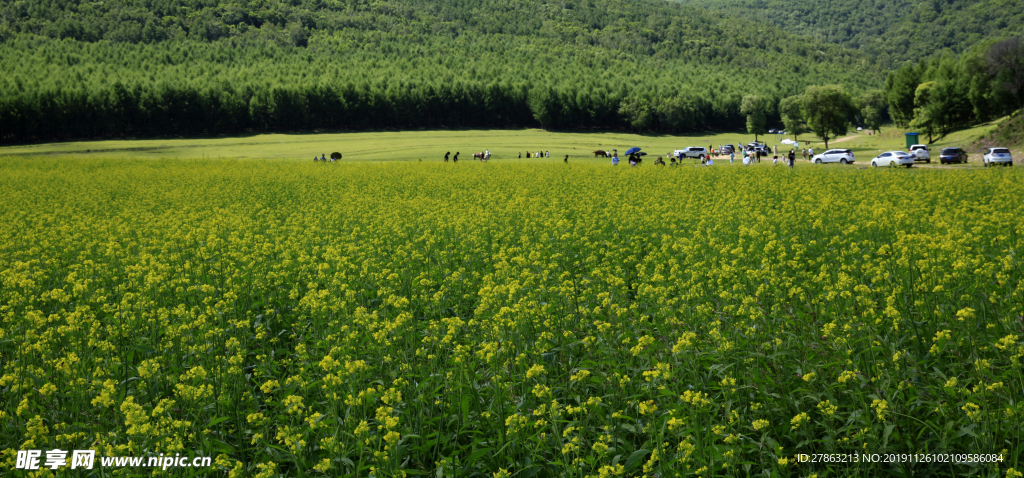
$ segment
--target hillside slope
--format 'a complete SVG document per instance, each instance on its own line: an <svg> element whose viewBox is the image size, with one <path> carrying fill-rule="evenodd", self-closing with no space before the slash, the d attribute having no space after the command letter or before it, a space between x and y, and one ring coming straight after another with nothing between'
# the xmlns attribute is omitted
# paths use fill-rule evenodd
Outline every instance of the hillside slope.
<svg viewBox="0 0 1024 478"><path fill-rule="evenodd" d="M888 67L907 61L915 61L944 49L959 53L981 41L1024 33L1024 2L1001 0L712 0L679 0L683 4L702 7L724 13L727 18L742 19L741 24L756 20L786 31L809 36L819 40L859 50L874 56L881 65Z"/></svg>
<svg viewBox="0 0 1024 478"><path fill-rule="evenodd" d="M1019 156L1024 149L1024 111L1018 111L1017 113L1002 121L993 131L986 135L980 137L972 144L967 148L971 153L984 152L986 148L997 147L1004 147L1013 149L1017 164L1022 164Z"/></svg>

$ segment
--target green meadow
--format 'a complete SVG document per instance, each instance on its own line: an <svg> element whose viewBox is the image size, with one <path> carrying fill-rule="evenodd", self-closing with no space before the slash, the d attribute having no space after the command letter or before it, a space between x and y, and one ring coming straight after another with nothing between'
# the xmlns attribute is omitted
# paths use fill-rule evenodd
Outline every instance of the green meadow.
<svg viewBox="0 0 1024 478"><path fill-rule="evenodd" d="M730 132L684 136L637 134L618 132L555 132L536 129L512 130L425 130L296 134L266 134L243 136L66 142L0 147L0 156L56 157L67 158L144 158L155 159L188 158L284 159L311 160L313 156L343 153L343 161L439 161L446 151L460 152L460 159L472 159L472 153L490 150L493 160L512 160L527 152L550 151L550 160L562 159L567 155L573 160L594 159L593 151L617 149L621 153L634 145L651 155L660 155L689 146L715 146L751 142L755 137L744 132ZM830 146L851 148L860 162L870 160L879 151L905 148L904 131L890 126L883 128L880 134L851 131L848 136L830 142ZM994 129L998 120L948 135L932 144L936 148L951 146L966 147L978 137ZM820 151L825 144L808 133L799 137L801 147L809 145ZM776 135L762 135L757 138L783 150L788 147L779 143L784 137ZM972 161L980 159L980 155L972 154Z"/></svg>

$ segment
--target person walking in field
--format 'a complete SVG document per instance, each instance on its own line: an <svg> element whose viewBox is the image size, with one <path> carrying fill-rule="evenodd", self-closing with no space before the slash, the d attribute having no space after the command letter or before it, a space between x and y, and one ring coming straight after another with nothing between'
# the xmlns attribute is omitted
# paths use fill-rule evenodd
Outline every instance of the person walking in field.
<svg viewBox="0 0 1024 478"><path fill-rule="evenodd" d="M619 164L620 160L616 151L613 155L611 162L613 166L617 166Z"/></svg>
<svg viewBox="0 0 1024 478"><path fill-rule="evenodd" d="M563 161L564 163L568 163L569 155L566 155Z"/></svg>
<svg viewBox="0 0 1024 478"><path fill-rule="evenodd" d="M732 151L729 156L730 158L730 163L734 163L735 151Z"/></svg>
<svg viewBox="0 0 1024 478"><path fill-rule="evenodd" d="M522 154L520 151L518 154L518 159L521 159L522 155Z"/></svg>
<svg viewBox="0 0 1024 478"><path fill-rule="evenodd" d="M449 151L445 153L444 158L444 162L448 162L449 161L450 151Z"/></svg>
<svg viewBox="0 0 1024 478"><path fill-rule="evenodd" d="M814 152L813 147L809 147L808 150L808 155L811 160L813 160L813 158Z"/></svg>
<svg viewBox="0 0 1024 478"><path fill-rule="evenodd" d="M791 148L791 150L788 155L789 165L790 168L793 168L794 166L796 154L794 149Z"/></svg>
<svg viewBox="0 0 1024 478"><path fill-rule="evenodd" d="M804 160L806 161L807 159L807 149L805 148L803 149L802 150L802 155Z"/></svg>
<svg viewBox="0 0 1024 478"><path fill-rule="evenodd" d="M459 152L456 152L453 158L453 163L457 163L459 154Z"/></svg>

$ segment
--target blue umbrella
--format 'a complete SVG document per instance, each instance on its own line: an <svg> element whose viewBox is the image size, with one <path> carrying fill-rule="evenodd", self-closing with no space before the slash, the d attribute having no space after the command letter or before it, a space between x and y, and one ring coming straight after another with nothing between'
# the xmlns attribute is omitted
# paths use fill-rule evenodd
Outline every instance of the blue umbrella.
<svg viewBox="0 0 1024 478"><path fill-rule="evenodd" d="M634 153L638 152L642 149L637 147L632 147L625 152L625 155L630 155Z"/></svg>

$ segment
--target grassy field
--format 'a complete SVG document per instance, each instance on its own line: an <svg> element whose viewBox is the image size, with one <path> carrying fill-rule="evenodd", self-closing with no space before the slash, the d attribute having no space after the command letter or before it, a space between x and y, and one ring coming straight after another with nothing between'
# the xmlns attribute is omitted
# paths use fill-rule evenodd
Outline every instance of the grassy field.
<svg viewBox="0 0 1024 478"><path fill-rule="evenodd" d="M624 151L634 145L653 155L664 155L670 151L688 146L718 146L722 144L750 143L755 138L751 135L740 132L685 136L655 135L640 135L612 132L562 133L528 129L524 130L463 130L370 132L366 133L273 134L220 138L93 141L0 147L0 156L11 156L83 158L244 158L311 160L313 156L342 152L345 161L439 161L446 151L462 153L459 159L471 159L473 152L491 151L493 160L517 159L520 152L551 151L547 161L561 160L568 154L571 160L594 159L592 151L599 149ZM852 149L859 160L865 164L881 150L905 149L904 131L887 126L880 136L851 132L850 137L833 145ZM937 142L935 148L951 145L964 146L976 137L994 128L995 122L953 134ZM825 145L807 133L798 139L820 151ZM767 135L758 138L782 149L779 136Z"/></svg>
<svg viewBox="0 0 1024 478"><path fill-rule="evenodd" d="M15 470L17 450L94 449L101 456L204 455L214 457L214 469L177 468L152 476L365 477L866 476L1020 476L1022 452L1024 269L1017 254L1024 244L1021 170L862 170L858 168L613 168L596 164L480 164L394 163L390 167L267 160L52 159L35 157L0 160L0 448L3 476L54 476ZM869 463L871 455L972 453L943 462ZM857 463L801 462L800 456L817 453L857 454ZM115 476L116 467L99 467L92 476Z"/></svg>

